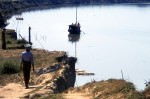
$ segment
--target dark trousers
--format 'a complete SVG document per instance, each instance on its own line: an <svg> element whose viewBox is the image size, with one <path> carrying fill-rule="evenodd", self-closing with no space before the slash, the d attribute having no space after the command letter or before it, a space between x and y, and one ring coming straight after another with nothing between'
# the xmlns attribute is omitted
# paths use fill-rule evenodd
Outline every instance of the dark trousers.
<svg viewBox="0 0 150 99"><path fill-rule="evenodd" d="M30 77L31 63L30 61L23 61L23 68L24 82L27 89L29 83Z"/></svg>

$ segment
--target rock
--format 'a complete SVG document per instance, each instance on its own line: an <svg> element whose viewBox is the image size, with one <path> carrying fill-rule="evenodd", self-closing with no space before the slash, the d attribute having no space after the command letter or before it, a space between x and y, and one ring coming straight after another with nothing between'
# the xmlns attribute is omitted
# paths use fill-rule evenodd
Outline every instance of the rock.
<svg viewBox="0 0 150 99"><path fill-rule="evenodd" d="M38 76L39 75L48 73L58 70L61 66L61 64L55 64L54 66L50 66L46 68L42 68L37 71Z"/></svg>
<svg viewBox="0 0 150 99"><path fill-rule="evenodd" d="M37 71L38 77L36 81L36 84L40 85L43 87L41 88L31 96L31 99L33 98L35 99L39 97L41 97L46 94L49 93L51 94L58 93L62 92L71 87L74 87L75 81L76 79L75 64L77 60L76 58L72 57L67 57L65 60L65 65L61 65L63 64L62 62L58 64L54 64L53 66L49 66L45 68L42 68Z"/></svg>

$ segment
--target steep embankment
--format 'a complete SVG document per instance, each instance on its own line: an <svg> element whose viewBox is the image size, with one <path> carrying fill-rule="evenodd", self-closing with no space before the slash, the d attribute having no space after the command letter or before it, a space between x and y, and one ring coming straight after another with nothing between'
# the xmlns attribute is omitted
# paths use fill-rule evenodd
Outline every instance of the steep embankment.
<svg viewBox="0 0 150 99"><path fill-rule="evenodd" d="M19 68L19 59L20 53L24 50L13 49L15 50L1 50L0 55L1 56L0 63L3 63L1 64L0 67L0 79L1 77L0 84L0 97L6 99L10 99L8 98L15 99L16 99L20 97L27 97L37 99L37 97L43 97L46 95L52 94L56 94L62 92L67 89L71 87L74 87L74 85L76 77L75 68L75 64L77 59L73 57L68 57L65 52L57 51L50 51L52 52L47 51L34 49L32 51L35 57L35 72L31 72L31 78L30 82L29 89L25 90L24 84L23 81L23 77L22 72L20 72L13 74L12 71L13 70L17 68ZM6 67L3 66L2 64L11 60L12 60L17 63L15 63L15 67L11 67L13 63L5 65ZM3 67L6 70L9 69L9 72L2 72L4 71ZM18 62L15 61L18 60Z"/></svg>
<svg viewBox="0 0 150 99"><path fill-rule="evenodd" d="M76 77L75 68L76 58L72 57L65 57L65 59L63 55L63 62L58 63L60 64L55 64L52 66L42 69L41 69L36 73L41 75L35 80L37 82L35 82L36 84L41 86L40 90L38 90L34 91L33 95L31 97L36 99L37 97L37 93L39 98L39 96L41 97L45 97L45 95L61 93L62 92L65 90L66 90L71 87L74 87Z"/></svg>

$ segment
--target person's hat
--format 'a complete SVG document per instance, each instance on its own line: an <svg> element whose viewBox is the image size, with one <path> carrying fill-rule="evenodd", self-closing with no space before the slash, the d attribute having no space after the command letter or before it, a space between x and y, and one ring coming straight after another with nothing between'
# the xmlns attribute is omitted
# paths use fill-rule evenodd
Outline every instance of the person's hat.
<svg viewBox="0 0 150 99"><path fill-rule="evenodd" d="M24 47L27 48L31 48L31 45L29 44L25 44Z"/></svg>

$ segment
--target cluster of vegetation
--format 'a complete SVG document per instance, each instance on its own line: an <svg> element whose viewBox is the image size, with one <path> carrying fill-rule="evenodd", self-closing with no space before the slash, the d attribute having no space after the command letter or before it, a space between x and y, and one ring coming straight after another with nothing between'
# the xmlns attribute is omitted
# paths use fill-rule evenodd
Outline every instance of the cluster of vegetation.
<svg viewBox="0 0 150 99"><path fill-rule="evenodd" d="M24 44L28 43L27 40L23 39L25 38L19 39L17 41L17 33L13 30L9 29L11 30L6 30L5 36L6 44L6 49L23 49L24 48ZM0 31L0 39L3 39L1 37L2 31ZM2 44L0 40L0 45ZM0 47L1 49L1 46Z"/></svg>
<svg viewBox="0 0 150 99"><path fill-rule="evenodd" d="M150 85L150 81L146 81L145 84L146 87L149 87Z"/></svg>
<svg viewBox="0 0 150 99"><path fill-rule="evenodd" d="M10 74L19 73L21 70L19 60L18 58L9 58L5 59L0 59L0 74Z"/></svg>
<svg viewBox="0 0 150 99"><path fill-rule="evenodd" d="M17 44L26 44L28 42L24 39L18 39L17 42Z"/></svg>
<svg viewBox="0 0 150 99"><path fill-rule="evenodd" d="M53 4L58 4L71 3L82 3L80 4L85 3L93 3L91 2L100 3L134 3L132 2L136 3L147 2L149 2L149 0L25 0L29 3L38 3L49 2Z"/></svg>
<svg viewBox="0 0 150 99"><path fill-rule="evenodd" d="M133 83L129 82L124 81L126 80L116 79L118 80L114 79L108 79L110 80L102 81L98 81L100 82L95 81L91 83L88 83L83 86L78 88L78 90L77 88L78 92L84 92L91 93L95 99L103 98L104 99L144 99L144 95L141 93L137 91L136 90L136 89Z"/></svg>
<svg viewBox="0 0 150 99"><path fill-rule="evenodd" d="M19 9L24 9L28 7L34 6L47 5L59 5L63 4L61 5L68 4L90 4L95 3L93 4L98 3L110 3L108 4L113 3L139 3L150 2L149 0L26 0L16 1L16 0L12 2L10 1L6 1L0 2L0 9L4 9L2 10L7 12L7 9L10 14L12 11L17 11Z"/></svg>

